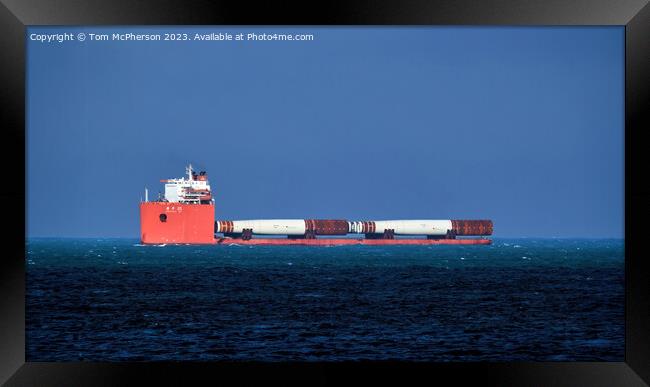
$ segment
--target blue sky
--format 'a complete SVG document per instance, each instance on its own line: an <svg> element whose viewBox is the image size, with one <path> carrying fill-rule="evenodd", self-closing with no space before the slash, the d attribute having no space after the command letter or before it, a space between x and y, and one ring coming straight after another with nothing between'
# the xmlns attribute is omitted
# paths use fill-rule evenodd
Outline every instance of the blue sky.
<svg viewBox="0 0 650 387"><path fill-rule="evenodd" d="M138 205L146 185L152 197L163 188L160 179L182 176L187 162L208 171L216 202L216 219L282 218L409 219L493 219L496 237L624 237L624 27L409 27L405 28L219 27L157 28L87 27L29 27L30 33L197 32L266 32L314 34L314 41L172 42L85 42L44 43L28 40L27 91L27 236L139 237Z"/></svg>

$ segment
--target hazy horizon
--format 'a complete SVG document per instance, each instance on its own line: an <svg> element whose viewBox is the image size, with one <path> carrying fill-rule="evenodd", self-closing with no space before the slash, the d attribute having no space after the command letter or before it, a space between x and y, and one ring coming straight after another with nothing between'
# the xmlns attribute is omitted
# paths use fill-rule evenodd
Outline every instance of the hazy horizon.
<svg viewBox="0 0 650 387"><path fill-rule="evenodd" d="M494 240L517 240L521 239L542 240L552 239L565 240L605 240L609 239L614 240L625 240L625 237L554 237L522 236L496 236L492 235L484 237ZM126 239L139 240L140 236L85 236L81 237L71 236L27 236L25 240L34 239L93 239L97 240L114 239ZM363 234L349 234L346 236L320 236L319 238L327 239L328 238L363 238ZM265 236L265 237L272 238L284 238L284 236L274 235ZM396 236L399 238L403 237L405 238L412 239L417 236ZM462 238L474 239L478 237L459 237ZM359 245L360 248L366 248L368 247ZM302 248L305 246L295 246L298 248ZM183 243L178 245L184 245Z"/></svg>

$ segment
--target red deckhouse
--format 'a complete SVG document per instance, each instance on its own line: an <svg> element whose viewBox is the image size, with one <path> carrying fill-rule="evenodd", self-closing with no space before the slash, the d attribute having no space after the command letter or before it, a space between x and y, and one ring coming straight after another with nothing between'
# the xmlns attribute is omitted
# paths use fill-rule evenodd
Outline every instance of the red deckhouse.
<svg viewBox="0 0 650 387"><path fill-rule="evenodd" d="M164 196L156 201L148 201L148 195L145 189L145 201L140 204L141 228L141 241L145 244L180 243L199 244L215 244L214 229L214 200L212 199L210 187L206 173L201 171L197 176L190 164L187 168L187 178L161 180L165 185L165 191Z"/></svg>

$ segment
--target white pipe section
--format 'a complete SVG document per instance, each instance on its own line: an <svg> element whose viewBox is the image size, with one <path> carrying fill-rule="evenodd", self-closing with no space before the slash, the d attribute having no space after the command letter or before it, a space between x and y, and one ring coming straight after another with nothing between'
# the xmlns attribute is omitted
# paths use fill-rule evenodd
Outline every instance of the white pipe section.
<svg viewBox="0 0 650 387"><path fill-rule="evenodd" d="M252 234L277 235L304 235L306 230L304 219L265 219L263 220L237 220L233 221L233 233L242 233L244 229L252 229Z"/></svg>
<svg viewBox="0 0 650 387"><path fill-rule="evenodd" d="M380 221L374 221L375 225L375 233L383 234L386 229L393 229L395 235L445 235L448 231L452 229L452 224L451 220L384 220Z"/></svg>

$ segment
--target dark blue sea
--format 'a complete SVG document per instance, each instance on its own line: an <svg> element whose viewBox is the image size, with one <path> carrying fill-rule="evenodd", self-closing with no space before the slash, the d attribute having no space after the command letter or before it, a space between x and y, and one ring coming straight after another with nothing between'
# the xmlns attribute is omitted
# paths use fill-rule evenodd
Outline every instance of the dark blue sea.
<svg viewBox="0 0 650 387"><path fill-rule="evenodd" d="M624 241L620 239L495 239L492 246L351 246L329 247L195 246L187 245L143 246L131 239L28 239L27 244L26 361L250 360L263 361L330 361L359 360L462 361L624 361Z"/></svg>

